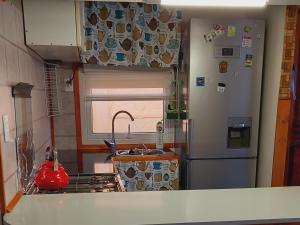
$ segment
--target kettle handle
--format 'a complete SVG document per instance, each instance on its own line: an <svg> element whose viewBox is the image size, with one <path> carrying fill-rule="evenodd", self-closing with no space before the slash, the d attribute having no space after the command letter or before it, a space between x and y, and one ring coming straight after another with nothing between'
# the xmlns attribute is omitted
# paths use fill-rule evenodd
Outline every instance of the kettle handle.
<svg viewBox="0 0 300 225"><path fill-rule="evenodd" d="M57 150L54 146L53 148L53 152L54 160L54 165L53 169L54 171L58 171L58 163Z"/></svg>

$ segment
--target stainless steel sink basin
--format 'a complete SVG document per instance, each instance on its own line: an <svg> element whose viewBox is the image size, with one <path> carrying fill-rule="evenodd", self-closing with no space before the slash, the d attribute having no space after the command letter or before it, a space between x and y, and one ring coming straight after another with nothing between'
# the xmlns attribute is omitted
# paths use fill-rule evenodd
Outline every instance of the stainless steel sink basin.
<svg viewBox="0 0 300 225"><path fill-rule="evenodd" d="M119 156L133 156L150 155L163 155L164 153L164 151L163 150L155 149L146 149L148 150L142 149L131 149L129 150L121 150L117 151L116 155Z"/></svg>

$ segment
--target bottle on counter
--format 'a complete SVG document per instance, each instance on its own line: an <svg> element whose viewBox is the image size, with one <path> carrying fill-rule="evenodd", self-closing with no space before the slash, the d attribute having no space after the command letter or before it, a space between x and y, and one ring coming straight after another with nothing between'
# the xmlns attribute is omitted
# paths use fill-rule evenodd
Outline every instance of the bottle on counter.
<svg viewBox="0 0 300 225"><path fill-rule="evenodd" d="M164 122L160 121L158 123L157 121L156 128L156 149L163 150L163 123Z"/></svg>

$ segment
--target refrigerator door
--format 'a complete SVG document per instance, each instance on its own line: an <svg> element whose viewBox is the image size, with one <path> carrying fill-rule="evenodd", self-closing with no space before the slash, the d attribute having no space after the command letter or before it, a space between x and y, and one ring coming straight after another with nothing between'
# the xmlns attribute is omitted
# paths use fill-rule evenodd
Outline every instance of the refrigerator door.
<svg viewBox="0 0 300 225"><path fill-rule="evenodd" d="M187 189L206 189L241 188L250 188L255 187L256 167L256 161L258 161L254 158L252 159L223 159L201 160L187 160L187 171L188 178L187 185Z"/></svg>
<svg viewBox="0 0 300 225"><path fill-rule="evenodd" d="M215 20L191 19L190 43L189 94L189 120L191 118L188 157L192 159L207 158L230 158L253 157L257 157L257 151L259 120L261 88L263 56L264 42L264 21L258 20ZM213 38L211 42L207 39L217 27L221 27L223 31Z"/></svg>

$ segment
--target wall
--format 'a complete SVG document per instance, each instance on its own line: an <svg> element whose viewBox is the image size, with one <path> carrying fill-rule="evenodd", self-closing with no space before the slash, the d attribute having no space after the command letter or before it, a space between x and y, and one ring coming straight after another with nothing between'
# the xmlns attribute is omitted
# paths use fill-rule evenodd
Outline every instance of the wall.
<svg viewBox="0 0 300 225"><path fill-rule="evenodd" d="M6 205L10 202L18 190L17 175L17 167L15 141L5 143L3 139L2 115L6 114L9 116L11 137L15 139L16 130L14 116L15 115L13 99L11 93L11 86L19 82L26 82L34 85L32 93L32 110L34 141L37 163L41 162L44 158L44 151L46 146L50 144L50 126L49 119L46 115L43 62L37 55L25 47L24 42L23 17L21 7L21 0L16 0L12 1L0 2L0 97L0 127L1 149L5 187L5 195Z"/></svg>
<svg viewBox="0 0 300 225"><path fill-rule="evenodd" d="M72 77L73 73L71 69L66 66L61 66L58 71L59 79L60 100L62 104L62 113L60 116L54 117L54 124L55 144L58 150L58 155L60 163L62 163L66 170L70 173L77 173L77 157L76 136L75 117L74 94L73 92L64 92L64 79Z"/></svg>
<svg viewBox="0 0 300 225"><path fill-rule="evenodd" d="M265 55L264 72L263 81L262 98L261 121L260 135L259 152L258 170L257 185L260 187L271 186L273 161L274 149L277 108L279 92L283 46L284 35L285 13L285 6L273 6L268 8L267 15L266 38Z"/></svg>

